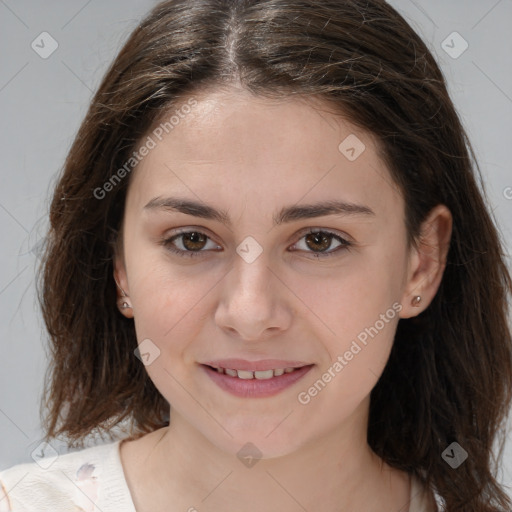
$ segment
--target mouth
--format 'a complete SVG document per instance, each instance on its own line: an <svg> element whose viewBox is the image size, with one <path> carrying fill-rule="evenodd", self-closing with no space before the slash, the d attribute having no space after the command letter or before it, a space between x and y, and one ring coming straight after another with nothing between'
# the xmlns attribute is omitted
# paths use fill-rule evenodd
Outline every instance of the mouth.
<svg viewBox="0 0 512 512"><path fill-rule="evenodd" d="M240 360L229 360L221 362L209 363L200 365L211 379L223 390L240 397L266 397L278 394L294 384L310 371L314 364L309 364L288 362L284 365L282 361L277 362L267 361L252 363Z"/></svg>
<svg viewBox="0 0 512 512"><path fill-rule="evenodd" d="M221 367L217 367L206 365L213 370L215 370L219 373L229 375L229 376L245 380L257 379L262 380L267 380L272 378L281 376L286 373L291 373L295 371L300 368L290 367L274 369L255 371L225 368Z"/></svg>

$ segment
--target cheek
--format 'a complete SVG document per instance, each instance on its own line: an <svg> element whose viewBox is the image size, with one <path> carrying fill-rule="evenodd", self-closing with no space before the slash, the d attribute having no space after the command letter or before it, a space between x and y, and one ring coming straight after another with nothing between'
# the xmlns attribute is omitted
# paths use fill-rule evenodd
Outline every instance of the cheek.
<svg viewBox="0 0 512 512"><path fill-rule="evenodd" d="M361 331L374 325L387 311L386 326L382 330L392 340L392 334L387 334L387 322L396 318L395 324L398 320L397 310L401 296L405 260L399 251L388 252L375 249L367 250L365 254L352 254L346 265L333 270L327 278L320 280L301 277L294 290L308 307L305 311L317 324L319 318L324 325L322 337L326 338L330 347L342 350L347 341L355 338Z"/></svg>
<svg viewBox="0 0 512 512"><path fill-rule="evenodd" d="M353 336L345 334L334 341L330 347L331 360L320 367L315 375L304 383L297 395L297 402L308 411L323 411L325 415L322 420L327 428L334 427L353 413L364 400L368 398L380 377L387 363L392 346L396 324L398 320L398 313L391 309L388 313L389 318L397 315L386 322L380 319L363 328L353 330L358 333Z"/></svg>
<svg viewBox="0 0 512 512"><path fill-rule="evenodd" d="M191 357L194 340L200 340L202 328L197 316L201 314L201 296L204 296L204 288L194 280L186 282L169 277L168 268L154 266L145 273L133 292L134 321L136 333L139 344L146 343L154 357L146 368L148 375L161 394L171 403L185 406L190 399L179 384L187 382L191 366L196 361Z"/></svg>
<svg viewBox="0 0 512 512"><path fill-rule="evenodd" d="M212 290L223 274L203 269L199 275L193 264L189 266L180 266L168 260L162 249L138 247L127 260L130 282L130 292L133 306L136 335L139 343L148 339L157 347L153 349L158 353L158 359L147 367L148 374L160 390L169 390L174 381L170 377L169 372L181 382L186 380L191 367L196 361L195 355L210 338L205 336L206 324L209 318L213 318L211 296Z"/></svg>
<svg viewBox="0 0 512 512"><path fill-rule="evenodd" d="M391 252L373 250L367 252L364 258L354 258L352 265L327 282L322 289L307 287L308 304L314 304L315 313L322 319L325 327L320 326L318 333L329 355L329 360L324 362L318 372L320 376L309 393L306 388L306 401L310 398L322 402L330 397L341 399L347 406L359 403L373 388L387 363L392 347L397 324L402 307L400 303L404 258L398 250Z"/></svg>
<svg viewBox="0 0 512 512"><path fill-rule="evenodd" d="M156 337L161 338L167 334L180 320L193 310L194 306L205 292L205 280L197 279L192 270L193 266L181 266L174 262L166 252L165 248L152 241L146 240L142 233L137 236L126 237L126 260L130 289L130 294L134 308L136 323L140 327L152 332Z"/></svg>
<svg viewBox="0 0 512 512"><path fill-rule="evenodd" d="M141 337L154 339L156 343L171 350L177 350L188 339L193 336L198 326L197 317L202 308L201 300L205 294L205 283L197 279L185 280L171 276L165 266L154 266L151 270L145 272L138 284L133 290L133 306L135 315L135 324L139 341Z"/></svg>

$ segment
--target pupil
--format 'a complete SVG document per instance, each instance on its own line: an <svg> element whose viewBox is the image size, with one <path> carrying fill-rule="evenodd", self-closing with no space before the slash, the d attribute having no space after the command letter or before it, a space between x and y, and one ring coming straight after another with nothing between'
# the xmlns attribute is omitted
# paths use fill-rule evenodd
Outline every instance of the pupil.
<svg viewBox="0 0 512 512"><path fill-rule="evenodd" d="M191 232L193 233L186 234L184 240L184 244L188 249L193 250L201 249L204 245L204 239L205 237L199 233L195 232ZM187 242L187 241L191 241L192 245L192 248ZM199 243L199 246L195 245Z"/></svg>
<svg viewBox="0 0 512 512"><path fill-rule="evenodd" d="M330 244L329 239L329 235L327 236L321 233L319 233L309 234L306 240L311 249L315 249L315 248L316 247L311 247L307 240L309 240L313 239L313 243L315 244L319 244L323 247L318 248L317 246L316 249L319 249L321 251L327 250Z"/></svg>

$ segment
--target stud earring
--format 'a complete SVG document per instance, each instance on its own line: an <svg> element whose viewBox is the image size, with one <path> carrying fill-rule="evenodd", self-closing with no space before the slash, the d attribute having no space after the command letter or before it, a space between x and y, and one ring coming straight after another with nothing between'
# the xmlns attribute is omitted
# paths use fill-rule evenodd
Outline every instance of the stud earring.
<svg viewBox="0 0 512 512"><path fill-rule="evenodd" d="M117 286L121 292L122 293L122 297L118 299L117 304L118 302L118 307L121 309L132 309L132 307L129 301L128 295L125 292L121 287L114 275L114 279L115 281Z"/></svg>
<svg viewBox="0 0 512 512"><path fill-rule="evenodd" d="M411 304L414 307L419 307L421 300L421 296L416 296L412 299Z"/></svg>

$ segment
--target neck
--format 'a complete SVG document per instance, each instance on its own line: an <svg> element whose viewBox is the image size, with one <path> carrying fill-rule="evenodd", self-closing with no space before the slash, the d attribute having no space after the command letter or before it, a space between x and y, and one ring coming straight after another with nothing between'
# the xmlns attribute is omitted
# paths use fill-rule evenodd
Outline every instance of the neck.
<svg viewBox="0 0 512 512"><path fill-rule="evenodd" d="M141 498L143 503L175 503L177 510L212 510L243 510L249 512L272 509L283 511L314 510L334 511L347 510L403 510L408 500L408 479L391 468L372 452L366 441L368 403L363 405L354 416L340 427L288 454L273 458L243 459L216 446L175 411L171 411L171 425L145 437L151 445L144 448L146 461L143 465L145 480L150 482L152 500ZM136 507L142 511L146 508Z"/></svg>

